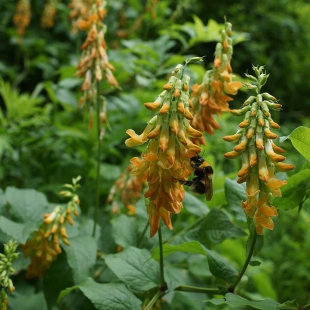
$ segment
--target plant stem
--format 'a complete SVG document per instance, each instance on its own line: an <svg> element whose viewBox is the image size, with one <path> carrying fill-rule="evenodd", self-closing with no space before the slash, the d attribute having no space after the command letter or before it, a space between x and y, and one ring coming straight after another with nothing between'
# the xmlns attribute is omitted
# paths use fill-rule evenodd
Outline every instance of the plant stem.
<svg viewBox="0 0 310 310"><path fill-rule="evenodd" d="M240 281L246 270L251 259L252 258L255 247L256 242L257 238L257 234L255 230L254 230L253 234L254 234L250 248L248 255L241 271L237 279L233 285L229 287L228 291L233 293L236 287Z"/></svg>
<svg viewBox="0 0 310 310"><path fill-rule="evenodd" d="M308 304L299 308L297 309L300 310L309 310L310 308L310 304Z"/></svg>
<svg viewBox="0 0 310 310"><path fill-rule="evenodd" d="M178 287L173 290L179 291L192 292L204 293L211 294L215 294L219 292L219 289L217 288L203 288L190 286L184 285L182 285Z"/></svg>
<svg viewBox="0 0 310 310"><path fill-rule="evenodd" d="M160 269L161 281L161 285L162 287L166 286L166 284L164 276L164 267L163 254L162 237L161 229L161 225L160 224L158 231L159 242L160 258Z"/></svg>
<svg viewBox="0 0 310 310"><path fill-rule="evenodd" d="M149 303L145 308L144 310L148 310L152 309L152 307L156 302L163 294L161 291L158 291L154 296Z"/></svg>
<svg viewBox="0 0 310 310"><path fill-rule="evenodd" d="M141 244L143 240L145 234L149 225L149 222L147 221L146 225L142 233L139 238L139 239L137 243L137 244L138 249Z"/></svg>
<svg viewBox="0 0 310 310"><path fill-rule="evenodd" d="M96 231L96 226L97 222L100 197L100 173L101 153L101 147L100 126L100 106L101 108L100 102L101 98L100 97L100 81L97 81L97 85L96 83L97 88L96 109L97 129L97 141L98 145L97 158L97 163L96 184L96 198L94 216L94 224L93 229L92 236L95 237Z"/></svg>

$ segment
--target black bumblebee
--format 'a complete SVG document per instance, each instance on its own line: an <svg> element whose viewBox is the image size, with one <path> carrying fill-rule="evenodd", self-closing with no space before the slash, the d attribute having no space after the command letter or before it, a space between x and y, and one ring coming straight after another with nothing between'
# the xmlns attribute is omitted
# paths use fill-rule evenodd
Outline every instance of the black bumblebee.
<svg viewBox="0 0 310 310"><path fill-rule="evenodd" d="M201 194L205 193L206 195L206 200L209 201L212 199L213 191L212 183L213 169L210 164L206 161L205 161L201 156L197 155L193 157L191 157L190 162L191 165L194 170L194 174L196 177L192 180L187 181L183 180L176 180L179 182L190 187L190 190L196 193Z"/></svg>

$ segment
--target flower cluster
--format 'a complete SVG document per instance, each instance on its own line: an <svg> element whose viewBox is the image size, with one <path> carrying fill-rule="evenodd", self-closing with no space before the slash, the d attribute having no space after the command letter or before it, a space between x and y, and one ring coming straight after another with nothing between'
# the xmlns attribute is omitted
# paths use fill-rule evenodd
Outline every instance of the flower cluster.
<svg viewBox="0 0 310 310"><path fill-rule="evenodd" d="M16 241L9 240L7 244L4 244L4 254L0 253L0 284L1 288L0 303L1 310L5 310L7 309L8 299L6 292L8 290L12 293L15 289L11 279L9 278L10 274L14 272L14 269L12 268L12 264L14 260L16 260L19 254L16 251L18 245Z"/></svg>
<svg viewBox="0 0 310 310"><path fill-rule="evenodd" d="M260 93L260 89L266 82L269 75L263 73L263 67L253 67L257 77L246 74L247 77L255 83L246 83L245 86L252 90L256 91L256 96L250 96L244 103L241 109L235 110L231 110L231 113L237 116L244 115L244 119L239 125L239 129L236 134L223 137L224 141L234 142L238 142L233 151L223 154L227 158L232 158L242 157L242 166L238 174L238 183L246 182L247 196L247 200L242 202L242 206L247 216L252 217L258 234L263 234L263 227L271 230L275 227L271 217L277 216L277 211L275 207L271 205L274 197L281 197L281 187L286 184L286 181L275 178L275 171L288 171L294 169L294 166L283 162L286 158L281 154L285 152L272 141L278 137L270 129L278 129L280 126L272 120L269 109L279 110L282 106L277 101L277 99L268 93Z"/></svg>
<svg viewBox="0 0 310 310"><path fill-rule="evenodd" d="M81 19L82 20L86 20L88 19L88 15L93 3L93 0L71 0L70 4L68 5L70 9L69 17L71 21L72 25L71 24L71 29L73 33L77 33L79 29L78 25Z"/></svg>
<svg viewBox="0 0 310 310"><path fill-rule="evenodd" d="M17 32L19 36L23 36L26 28L29 26L31 17L31 10L30 1L28 0L20 0L17 2L16 11L13 20L17 28Z"/></svg>
<svg viewBox="0 0 310 310"><path fill-rule="evenodd" d="M63 196L71 198L66 207L56 206L52 212L44 215L44 220L37 231L33 232L30 239L23 245L21 247L24 252L25 257L31 257L31 262L28 268L26 278L42 277L46 269L48 269L52 263L62 251L60 247L60 240L65 244L69 246L70 245L66 229L67 221L70 225L74 224L72 216L73 214L78 216L79 197L74 193L79 186L78 183L81 177L73 179L73 183L64 185L69 190L62 191L60 192Z"/></svg>
<svg viewBox="0 0 310 310"><path fill-rule="evenodd" d="M57 9L57 6L58 0L50 0L48 1L47 1L44 7L41 19L41 24L43 28L52 28L54 25Z"/></svg>
<svg viewBox="0 0 310 310"><path fill-rule="evenodd" d="M110 191L107 202L112 204L112 213L120 213L121 206L120 203L128 210L128 215L136 215L135 209L136 211L135 203L141 196L143 189L146 184L146 174L142 175L141 178L137 178L135 175L131 174L132 170L134 169L134 165L130 164L126 169L115 182Z"/></svg>
<svg viewBox="0 0 310 310"><path fill-rule="evenodd" d="M200 131L212 134L215 131L212 129L219 129L219 125L213 115L222 113L222 111L228 111L229 107L228 102L234 99L227 95L236 95L237 91L242 85L242 83L237 81L233 81L233 75L231 65L231 61L233 53L232 38L231 39L232 27L231 23L227 22L225 24L225 30L222 30L222 42L216 45L215 57L212 71L208 70L205 74L202 84L195 84L192 88L191 100L193 105L194 117L191 123L194 128ZM201 144L205 144L205 141L202 135L196 142Z"/></svg>
<svg viewBox="0 0 310 310"><path fill-rule="evenodd" d="M146 172L147 176L148 189L144 196L149 199L147 209L149 217L151 238L158 231L160 223L160 217L171 230L172 228L170 213L176 214L180 212L184 196L184 188L177 180L185 180L190 174L192 170L190 166L190 158L198 154L202 149L193 143L190 139L201 137L201 133L193 128L190 124L193 117L190 111L191 105L189 98L189 76L183 74L185 68L179 64L174 70L167 84L163 86L164 91L158 95L157 99L153 102L145 103L145 107L152 111L156 111L157 115L152 118L141 135L137 135L132 129L127 130L127 134L132 138L127 139L125 143L129 147L141 145L148 143L146 149L141 158L135 157L131 159L131 163L135 166L132 173L138 177L142 177Z"/></svg>

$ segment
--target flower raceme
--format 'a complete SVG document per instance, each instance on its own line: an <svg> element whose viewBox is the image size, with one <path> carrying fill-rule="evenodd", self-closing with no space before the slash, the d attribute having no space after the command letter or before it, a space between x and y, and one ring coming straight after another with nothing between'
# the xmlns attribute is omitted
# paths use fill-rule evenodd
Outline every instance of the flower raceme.
<svg viewBox="0 0 310 310"><path fill-rule="evenodd" d="M78 177L73 179L73 184L63 185L70 190L60 191L61 195L71 198L66 207L56 206L52 212L44 215L44 220L37 231L34 232L29 240L23 245L21 247L24 252L25 257L30 257L31 261L26 276L27 278L42 277L46 269L48 269L52 263L62 251L60 247L60 239L65 245L70 245L66 229L67 221L70 225L74 225L72 215L78 216L79 197L74 193L79 186L78 181L82 178Z"/></svg>
<svg viewBox="0 0 310 310"><path fill-rule="evenodd" d="M15 24L17 28L17 32L20 37L24 35L25 31L25 29L29 26L31 17L31 8L30 1L28 0L19 0L17 3L16 8L16 12L13 19L14 23Z"/></svg>
<svg viewBox="0 0 310 310"><path fill-rule="evenodd" d="M257 77L245 74L249 79L253 81L256 85L248 83L244 86L256 91L256 96L250 96L244 103L240 110L231 110L231 113L237 116L244 115L244 119L239 125L239 129L236 134L223 137L225 141L238 143L233 150L224 154L225 157L232 159L242 157L242 166L238 174L238 183L246 182L247 200L242 202L242 207L248 217L253 218L257 234L263 235L263 228L273 230L274 224L271 217L277 216L277 209L271 205L274 197L281 197L281 187L286 184L286 181L275 178L275 171L277 170L282 172L294 169L294 165L283 163L285 157L283 156L284 150L276 145L273 141L278 136L270 130L281 127L271 119L270 109L279 109L282 107L273 96L267 93L260 93L260 89L266 82L269 75L263 73L263 67L253 67Z"/></svg>
<svg viewBox="0 0 310 310"><path fill-rule="evenodd" d="M233 81L233 75L231 65L231 61L233 53L232 38L231 40L232 27L231 23L227 22L225 24L225 30L222 30L222 42L217 44L215 53L215 57L212 70L208 70L205 74L202 84L198 85L198 84L193 85L191 99L194 112L194 117L190 124L199 131L213 134L215 129L219 129L219 125L213 115L222 113L222 111L229 111L229 107L228 102L234 99L227 95L236 95L238 90L242 85L242 83L237 81ZM197 143L206 144L202 135L201 137L197 138Z"/></svg>
<svg viewBox="0 0 310 310"><path fill-rule="evenodd" d="M176 179L185 180L191 173L190 158L196 155L201 151L200 147L191 141L192 138L198 138L202 136L201 132L194 129L190 124L193 117L190 111L191 105L189 98L189 76L183 75L184 69L183 65L178 65L175 69L167 84L163 86L164 91L160 94L154 102L145 103L145 107L152 111L156 111L157 115L150 120L142 134L138 135L131 129L127 130L127 134L131 137L124 142L130 147L147 144L146 150L142 154L141 158L135 157L131 159L131 163L135 166L132 173L138 177L142 177L146 172L147 176L148 188L145 194L147 201L147 209L149 217L151 237L155 235L159 228L161 218L169 229L173 229L170 217L170 213L176 214L181 211L184 194L184 188Z"/></svg>

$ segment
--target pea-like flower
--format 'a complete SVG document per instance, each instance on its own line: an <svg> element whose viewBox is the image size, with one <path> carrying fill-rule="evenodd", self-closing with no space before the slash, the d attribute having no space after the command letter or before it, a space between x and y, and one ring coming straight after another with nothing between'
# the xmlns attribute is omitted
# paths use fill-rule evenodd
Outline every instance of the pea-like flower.
<svg viewBox="0 0 310 310"><path fill-rule="evenodd" d="M177 179L186 180L191 173L190 158L198 154L202 150L199 146L192 142L191 138L198 138L203 135L191 126L190 121L194 118L190 111L191 105L189 98L189 76L183 74L185 68L179 64L175 69L167 84L163 86L163 91L154 102L145 103L145 107L152 111L158 112L148 123L144 131L141 135L136 134L132 129L126 130L130 138L125 141L126 145L130 147L140 145L147 143L146 149L142 154L141 158L135 157L131 159L131 163L135 166L131 173L139 177L147 174L148 189L145 194L147 201L147 209L149 217L151 237L155 235L159 228L161 218L168 228L172 229L170 217L170 213L176 214L181 211L185 191L182 184L176 181Z"/></svg>
<svg viewBox="0 0 310 310"><path fill-rule="evenodd" d="M265 74L262 67L252 67L257 76L245 75L256 84L247 83L245 86L252 90L256 91L256 96L251 96L246 100L241 108L236 110L231 110L231 113L237 116L244 115L244 120L239 124L239 128L236 134L223 137L224 140L237 143L233 151L224 154L225 157L233 159L241 156L242 160L242 166L238 174L238 183L246 182L247 200L242 202L242 207L248 217L253 218L257 234L263 234L263 228L273 230L274 224L271 218L278 215L276 208L272 204L273 197L281 197L281 187L286 184L286 180L280 180L275 177L275 171L277 170L282 172L294 169L294 165L290 164L284 163L285 157L283 156L284 150L276 145L273 141L278 136L270 130L281 127L271 119L270 109L279 109L282 107L277 101L277 99L268 93L260 93L261 88L266 82L269 75Z"/></svg>
<svg viewBox="0 0 310 310"><path fill-rule="evenodd" d="M232 80L234 76L233 74L231 65L231 61L233 53L232 38L231 40L232 27L231 23L227 22L225 24L225 30L222 30L222 42L216 45L215 57L212 70L208 70L205 74L202 84L195 84L192 88L191 100L193 107L193 120L191 120L191 125L197 130L211 134L214 133L214 129L219 129L220 127L214 116L215 114L220 115L224 111L229 111L229 101L234 99L228 95L236 95L238 90L242 86L241 82ZM205 143L203 136L196 138L192 140L204 145Z"/></svg>
<svg viewBox="0 0 310 310"><path fill-rule="evenodd" d="M66 184L65 187L69 189L60 192L63 196L71 198L66 207L56 206L52 212L44 215L44 220L41 224L38 230L32 233L31 237L27 241L21 248L24 252L25 257L30 257L31 261L26 276L27 278L42 277L46 269L48 269L52 263L62 251L60 247L60 240L65 244L69 246L69 238L66 231L66 227L67 221L70 225L74 225L72 214L78 216L79 197L74 193L79 186L78 181L82 178L78 177L73 180L73 184Z"/></svg>

